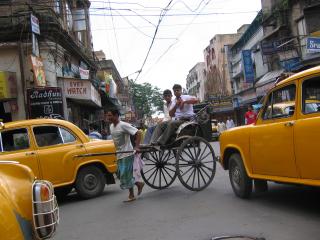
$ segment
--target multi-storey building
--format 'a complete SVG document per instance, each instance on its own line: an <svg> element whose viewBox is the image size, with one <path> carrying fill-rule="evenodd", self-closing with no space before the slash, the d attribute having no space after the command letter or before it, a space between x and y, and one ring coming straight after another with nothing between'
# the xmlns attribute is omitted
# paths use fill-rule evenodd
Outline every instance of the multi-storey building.
<svg viewBox="0 0 320 240"><path fill-rule="evenodd" d="M96 79L97 66L94 61L89 14L90 0L51 0L47 1L13 0L11 1L1 1L0 6L0 76L1 80L0 93L0 114L4 121L16 120L29 118L50 117L63 118L72 121L81 127L86 128L89 123L104 116L100 110L101 106L101 101L98 89L100 84ZM17 89L15 91L9 89Z"/></svg>
<svg viewBox="0 0 320 240"><path fill-rule="evenodd" d="M187 76L186 83L186 88L189 95L192 95L197 97L201 102L204 101L205 97L205 79L206 81L205 74L205 63L203 62L199 62L190 70Z"/></svg>

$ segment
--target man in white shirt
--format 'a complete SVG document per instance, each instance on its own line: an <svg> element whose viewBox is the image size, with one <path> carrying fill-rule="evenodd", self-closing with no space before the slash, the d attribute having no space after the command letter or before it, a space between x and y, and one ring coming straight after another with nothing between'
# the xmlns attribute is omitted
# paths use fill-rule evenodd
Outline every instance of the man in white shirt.
<svg viewBox="0 0 320 240"><path fill-rule="evenodd" d="M231 129L231 128L235 127L235 125L233 119L229 118L231 117L229 116L228 115L226 123L226 127L227 129Z"/></svg>
<svg viewBox="0 0 320 240"><path fill-rule="evenodd" d="M140 141L141 137L141 132L130 124L119 120L119 115L120 115L118 110L109 110L107 113L107 118L110 123L110 131L117 151L121 152L128 151L133 151L128 153L118 153L117 156L118 161L117 163L118 167L118 171L117 173L120 180L120 185L121 189L129 189L129 194L127 202L135 200L134 192L133 188L136 184L138 188L138 196L141 192L144 185L144 182L135 182L133 175L133 166L134 158L133 147L131 143L130 136L135 136L135 149L139 150Z"/></svg>
<svg viewBox="0 0 320 240"><path fill-rule="evenodd" d="M221 120L223 119L220 119L217 125L217 130L219 133L220 134L226 130L227 130L225 123Z"/></svg>
<svg viewBox="0 0 320 240"><path fill-rule="evenodd" d="M168 124L169 121L171 121L171 117L169 113L169 109L171 108L172 100L172 94L171 90L167 89L163 92L164 103L163 107L164 117L162 122L156 126L152 134L150 141L152 143L156 142L158 138L159 138L166 128Z"/></svg>
<svg viewBox="0 0 320 240"><path fill-rule="evenodd" d="M175 132L181 124L192 119L192 117L196 115L195 114L193 110L193 104L198 103L198 99L192 96L188 95L182 95L182 89L181 85L177 84L176 83L173 87L174 94L176 98L172 101L171 106L170 104L169 114L174 120L169 121L161 136L157 140L157 141L152 143L159 145L164 145L168 142L170 138Z"/></svg>

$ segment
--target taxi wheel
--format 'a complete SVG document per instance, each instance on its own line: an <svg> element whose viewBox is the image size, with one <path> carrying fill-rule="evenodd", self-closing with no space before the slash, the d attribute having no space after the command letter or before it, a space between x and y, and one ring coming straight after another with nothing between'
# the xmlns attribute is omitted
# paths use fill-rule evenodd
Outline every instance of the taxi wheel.
<svg viewBox="0 0 320 240"><path fill-rule="evenodd" d="M231 185L235 195L241 198L249 198L252 192L252 179L249 178L247 174L240 155L237 153L230 155L229 162L229 176Z"/></svg>
<svg viewBox="0 0 320 240"><path fill-rule="evenodd" d="M106 182L104 175L100 169L94 166L89 166L82 168L78 173L75 185L77 192L82 198L87 199L92 198L98 196L103 192Z"/></svg>

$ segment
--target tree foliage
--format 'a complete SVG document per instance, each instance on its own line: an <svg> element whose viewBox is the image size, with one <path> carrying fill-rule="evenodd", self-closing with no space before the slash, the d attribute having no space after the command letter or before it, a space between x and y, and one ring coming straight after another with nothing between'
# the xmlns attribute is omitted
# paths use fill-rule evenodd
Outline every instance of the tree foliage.
<svg viewBox="0 0 320 240"><path fill-rule="evenodd" d="M162 110L163 106L163 101L162 94L161 90L157 87L152 86L150 83L145 83L141 84L135 83L131 80L130 83L130 90L133 100L133 104L135 107L136 113L141 117L145 114L148 116L150 116L157 111Z"/></svg>

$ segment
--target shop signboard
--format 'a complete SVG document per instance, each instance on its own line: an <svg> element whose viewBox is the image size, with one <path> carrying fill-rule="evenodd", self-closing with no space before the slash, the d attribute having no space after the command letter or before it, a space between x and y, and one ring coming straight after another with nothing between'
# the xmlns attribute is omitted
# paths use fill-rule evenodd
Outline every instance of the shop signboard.
<svg viewBox="0 0 320 240"><path fill-rule="evenodd" d="M49 118L62 119L64 118L63 109L63 105L62 92L61 88L51 87L44 88L35 88L27 89L28 108L29 112L29 119L40 118Z"/></svg>
<svg viewBox="0 0 320 240"><path fill-rule="evenodd" d="M295 57L297 58L293 58L282 61L280 63L282 67L283 68L287 71L290 72L300 68L301 67L302 67L301 61L299 57Z"/></svg>
<svg viewBox="0 0 320 240"><path fill-rule="evenodd" d="M0 99L5 99L16 98L17 96L17 83L16 74L13 72L4 71L0 71Z"/></svg>
<svg viewBox="0 0 320 240"><path fill-rule="evenodd" d="M251 50L242 50L242 57L243 67L245 82L248 83L253 83L254 81L254 77L255 77L252 59L251 54Z"/></svg>
<svg viewBox="0 0 320 240"><path fill-rule="evenodd" d="M40 35L40 31L39 22L38 18L31 14L30 20L31 22L31 26L32 32L37 34Z"/></svg>
<svg viewBox="0 0 320 240"><path fill-rule="evenodd" d="M35 84L37 87L41 87L46 86L46 79L44 70L44 66L41 58L39 57L33 56L35 55L30 55L31 63L33 71L34 78Z"/></svg>
<svg viewBox="0 0 320 240"><path fill-rule="evenodd" d="M307 40L307 44L306 48L308 53L319 53L320 51L320 38L318 37L308 37Z"/></svg>
<svg viewBox="0 0 320 240"><path fill-rule="evenodd" d="M83 100L87 100L92 102L101 107L101 98L99 93L94 87L91 83L92 82L84 80L68 79L64 79L64 91L66 98L76 99Z"/></svg>
<svg viewBox="0 0 320 240"><path fill-rule="evenodd" d="M79 68L80 78L83 79L88 80L89 78L89 70L84 69L80 67Z"/></svg>

